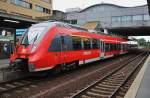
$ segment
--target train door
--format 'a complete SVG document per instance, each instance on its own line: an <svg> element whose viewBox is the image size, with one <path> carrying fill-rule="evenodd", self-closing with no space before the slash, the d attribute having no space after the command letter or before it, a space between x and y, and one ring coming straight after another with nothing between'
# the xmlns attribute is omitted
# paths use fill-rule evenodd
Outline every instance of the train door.
<svg viewBox="0 0 150 98"><path fill-rule="evenodd" d="M102 41L100 41L100 50L101 48L100 58L104 58L105 50L105 43Z"/></svg>
<svg viewBox="0 0 150 98"><path fill-rule="evenodd" d="M120 54L124 53L123 52L123 44L120 43L121 51L120 49Z"/></svg>
<svg viewBox="0 0 150 98"><path fill-rule="evenodd" d="M71 42L71 37L67 35L63 35L62 37L61 35L61 62L64 63L69 61L70 56L70 52L69 52L72 48L72 42L71 44L72 40Z"/></svg>
<svg viewBox="0 0 150 98"><path fill-rule="evenodd" d="M51 53L52 53L54 57L53 58L53 63L61 63L61 50L62 52L61 45L61 35L56 35L54 39L52 41L48 51L49 51L48 55L50 56L48 57L51 57Z"/></svg>
<svg viewBox="0 0 150 98"><path fill-rule="evenodd" d="M67 56L65 52L67 51L64 39L65 39L63 34L60 39L61 47L61 58L60 56L61 63L64 63L66 60Z"/></svg>

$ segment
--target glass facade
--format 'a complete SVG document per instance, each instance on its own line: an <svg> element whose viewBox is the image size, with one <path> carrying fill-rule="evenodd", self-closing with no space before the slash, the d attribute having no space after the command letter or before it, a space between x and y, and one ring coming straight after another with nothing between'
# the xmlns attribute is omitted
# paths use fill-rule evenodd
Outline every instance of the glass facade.
<svg viewBox="0 0 150 98"><path fill-rule="evenodd" d="M112 17L112 22L121 22L121 17L117 16L116 17Z"/></svg>
<svg viewBox="0 0 150 98"><path fill-rule="evenodd" d="M144 15L144 20L150 20L150 16L148 15Z"/></svg>
<svg viewBox="0 0 150 98"><path fill-rule="evenodd" d="M121 19L122 22L125 22L132 21L132 16L122 16Z"/></svg>
<svg viewBox="0 0 150 98"><path fill-rule="evenodd" d="M36 11L43 12L44 11L43 7L37 6L36 7Z"/></svg>
<svg viewBox="0 0 150 98"><path fill-rule="evenodd" d="M11 3L16 5L21 6L27 8L32 9L32 4L21 0L10 0Z"/></svg>
<svg viewBox="0 0 150 98"><path fill-rule="evenodd" d="M43 13L47 13L50 14L51 12L51 10L37 5L36 6L35 10Z"/></svg>
<svg viewBox="0 0 150 98"><path fill-rule="evenodd" d="M112 18L112 22L127 22L140 21L145 21L143 20L148 21L150 20L150 16L148 14L144 14L142 15L135 15L121 16L113 16Z"/></svg>
<svg viewBox="0 0 150 98"><path fill-rule="evenodd" d="M143 15L134 15L133 17L133 21L138 21L143 20Z"/></svg>
<svg viewBox="0 0 150 98"><path fill-rule="evenodd" d="M33 6L34 6L34 5L32 5L33 4L27 2L24 0L10 0L11 3L25 8L32 9L32 6ZM48 14L51 14L51 10L38 5L36 5L35 4L35 9L36 11ZM48 3L50 3L51 0L41 0Z"/></svg>

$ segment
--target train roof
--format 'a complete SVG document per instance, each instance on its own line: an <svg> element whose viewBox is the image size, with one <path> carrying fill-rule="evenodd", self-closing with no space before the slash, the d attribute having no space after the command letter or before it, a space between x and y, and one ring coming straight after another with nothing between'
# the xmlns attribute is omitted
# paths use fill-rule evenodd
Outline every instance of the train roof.
<svg viewBox="0 0 150 98"><path fill-rule="evenodd" d="M48 20L50 21L46 21L33 25L36 26L40 25L39 26L41 25L42 26L47 26L52 27L52 26L56 27L54 26L59 27L65 28L68 30L63 32L67 33L68 31L68 34L79 36L86 37L90 37L104 40L104 41L109 43L114 42L115 39L115 42L119 42L118 43L126 41L128 41L122 38L109 36L109 35L98 34L89 32L88 30L81 27L77 25L73 25L68 23L58 22L59 21Z"/></svg>
<svg viewBox="0 0 150 98"><path fill-rule="evenodd" d="M74 29L80 31L88 32L88 30L79 26L80 25L75 25L67 23L65 23L57 21L50 20L48 21L44 21L40 23L34 25L39 25L43 24L41 25L45 24L46 26L46 23L48 27L50 25L53 26L62 27Z"/></svg>

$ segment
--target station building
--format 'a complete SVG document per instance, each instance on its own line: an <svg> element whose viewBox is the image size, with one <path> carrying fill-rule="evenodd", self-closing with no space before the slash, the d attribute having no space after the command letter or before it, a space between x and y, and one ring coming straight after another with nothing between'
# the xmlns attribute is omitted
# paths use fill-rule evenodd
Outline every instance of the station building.
<svg viewBox="0 0 150 98"><path fill-rule="evenodd" d="M0 11L5 12L12 14L23 16L35 19L37 18L44 17L50 17L52 14L52 0L0 0Z"/></svg>
<svg viewBox="0 0 150 98"><path fill-rule="evenodd" d="M80 11L67 12L66 15L66 19L69 23L81 25L81 26L87 24L87 23L92 26L91 23L92 22L96 21L95 22L95 24L93 22L93 28L98 21L101 27L99 28L105 28L111 31L112 32L119 32L119 34L124 34L124 36L128 36L132 35L134 36L139 35L139 36L143 34L145 35L149 35L150 29L150 19L148 11L148 6L146 5L137 6L133 7L127 7L111 4L104 3L100 4L97 4L86 8ZM144 31L145 33L142 32ZM88 27L87 25L86 27ZM130 33L127 33L128 32Z"/></svg>
<svg viewBox="0 0 150 98"><path fill-rule="evenodd" d="M0 0L0 58L2 58L9 57L16 43L16 30L19 31L21 31L38 22L45 20L49 20L53 13L52 8L52 0ZM17 30L17 29L21 29L22 30Z"/></svg>

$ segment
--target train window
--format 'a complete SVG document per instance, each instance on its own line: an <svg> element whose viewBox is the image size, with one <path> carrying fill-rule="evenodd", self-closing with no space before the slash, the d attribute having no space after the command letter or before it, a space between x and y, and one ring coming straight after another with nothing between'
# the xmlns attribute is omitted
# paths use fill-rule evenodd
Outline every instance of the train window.
<svg viewBox="0 0 150 98"><path fill-rule="evenodd" d="M109 49L109 44L107 43L106 42L105 47L106 52L107 52L111 49Z"/></svg>
<svg viewBox="0 0 150 98"><path fill-rule="evenodd" d="M100 48L103 53L104 51L104 45L103 41L99 41L100 43Z"/></svg>
<svg viewBox="0 0 150 98"><path fill-rule="evenodd" d="M74 37L73 35L72 40L73 50L82 50L81 39L80 37Z"/></svg>
<svg viewBox="0 0 150 98"><path fill-rule="evenodd" d="M64 46L62 43L62 47L64 50L62 51L67 51L72 50L73 46L72 48L72 40L71 36L66 35L68 36L63 36L64 40L63 38L64 44Z"/></svg>
<svg viewBox="0 0 150 98"><path fill-rule="evenodd" d="M124 49L124 44L121 44L122 48L123 51Z"/></svg>
<svg viewBox="0 0 150 98"><path fill-rule="evenodd" d="M113 50L116 50L116 44L113 44Z"/></svg>
<svg viewBox="0 0 150 98"><path fill-rule="evenodd" d="M118 50L121 50L121 44L118 44Z"/></svg>
<svg viewBox="0 0 150 98"><path fill-rule="evenodd" d="M112 44L112 50L115 50L115 44Z"/></svg>
<svg viewBox="0 0 150 98"><path fill-rule="evenodd" d="M123 50L124 50L128 49L126 48L126 44L123 44Z"/></svg>
<svg viewBox="0 0 150 98"><path fill-rule="evenodd" d="M117 50L120 50L120 47L118 43L117 46Z"/></svg>
<svg viewBox="0 0 150 98"><path fill-rule="evenodd" d="M84 50L92 49L91 48L91 42L89 38L83 38Z"/></svg>
<svg viewBox="0 0 150 98"><path fill-rule="evenodd" d="M60 43L61 37L60 36L56 36L52 41L52 42L49 48L49 51L56 52L60 52L61 50L61 41Z"/></svg>
<svg viewBox="0 0 150 98"><path fill-rule="evenodd" d="M112 46L111 50L115 50L115 44L111 44L111 48Z"/></svg>
<svg viewBox="0 0 150 98"><path fill-rule="evenodd" d="M117 50L117 44L115 44L115 50Z"/></svg>
<svg viewBox="0 0 150 98"><path fill-rule="evenodd" d="M92 39L92 49L99 49L99 40L95 39Z"/></svg>
<svg viewBox="0 0 150 98"><path fill-rule="evenodd" d="M113 44L110 43L109 45L110 49L110 51L113 50Z"/></svg>

